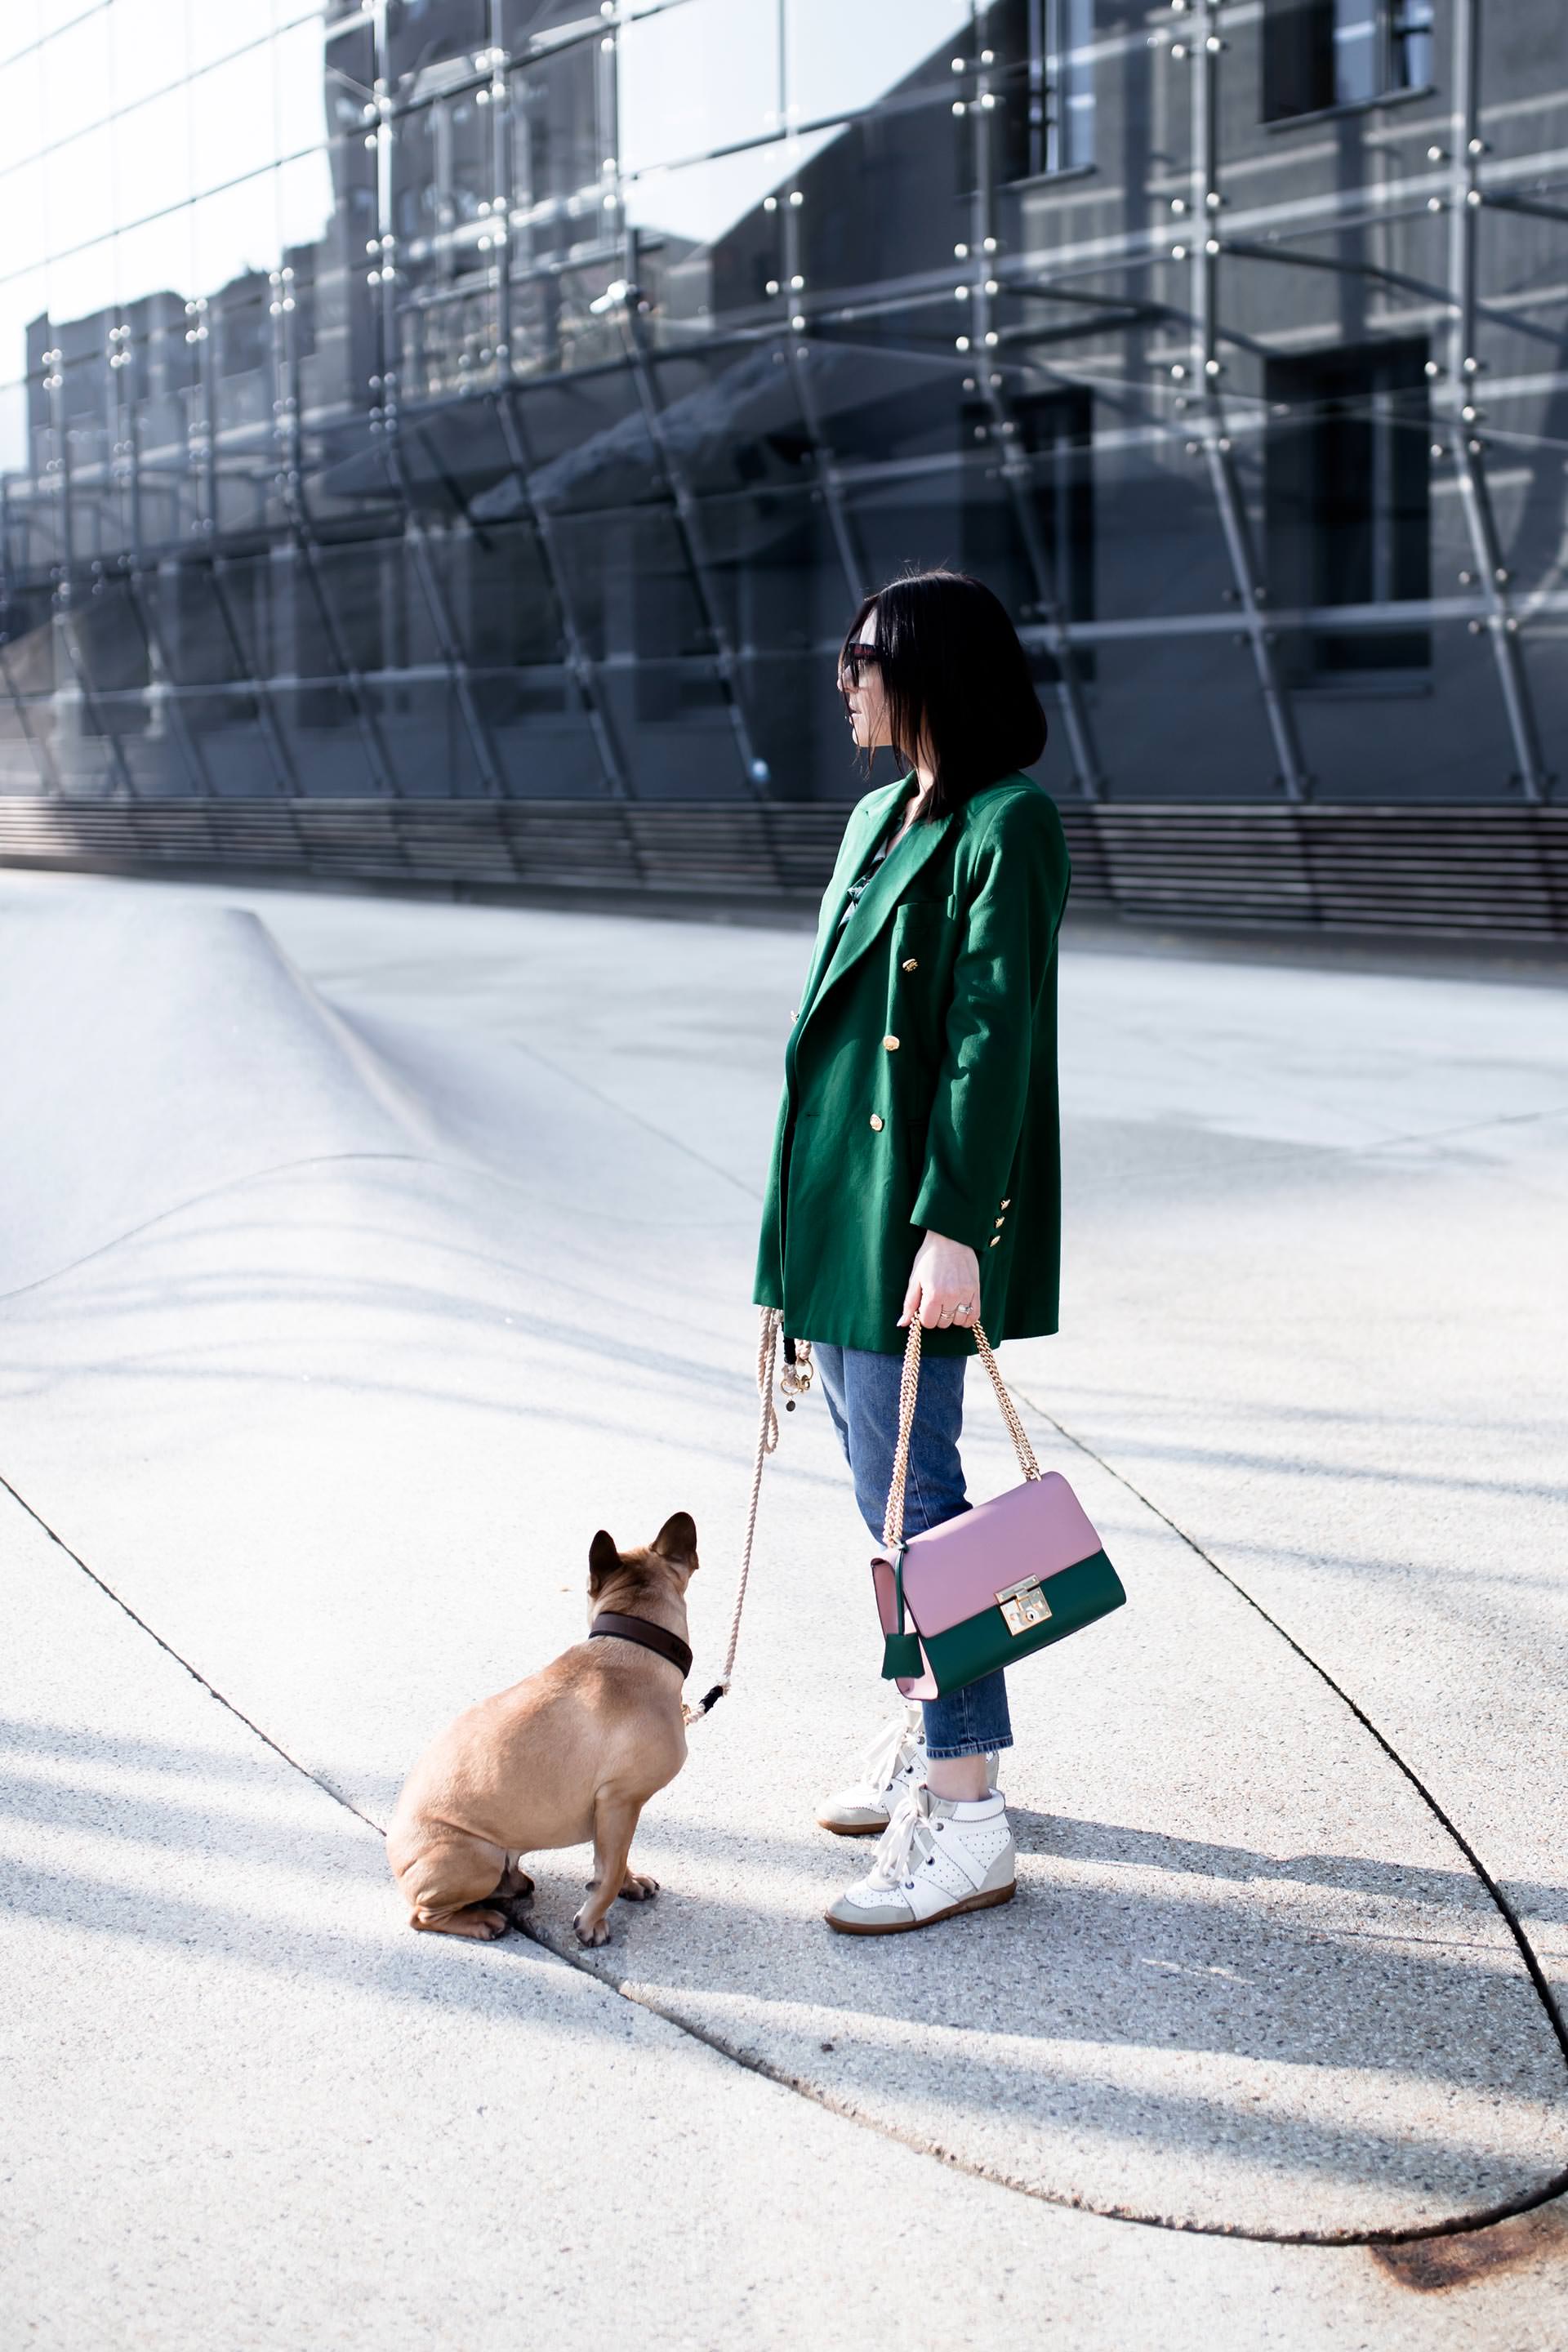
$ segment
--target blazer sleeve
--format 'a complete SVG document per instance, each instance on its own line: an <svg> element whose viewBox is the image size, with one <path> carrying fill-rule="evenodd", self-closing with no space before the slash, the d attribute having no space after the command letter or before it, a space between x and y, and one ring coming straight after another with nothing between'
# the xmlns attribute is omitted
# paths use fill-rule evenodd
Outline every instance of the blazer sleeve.
<svg viewBox="0 0 1568 2352"><path fill-rule="evenodd" d="M1037 1018L1068 893L1069 862L1056 806L1042 791L1033 787L1003 805L978 848L963 942L956 957L943 1054L929 1122L923 1171L910 1222L983 1251L992 1234L1023 1129L1031 1079Z"/></svg>

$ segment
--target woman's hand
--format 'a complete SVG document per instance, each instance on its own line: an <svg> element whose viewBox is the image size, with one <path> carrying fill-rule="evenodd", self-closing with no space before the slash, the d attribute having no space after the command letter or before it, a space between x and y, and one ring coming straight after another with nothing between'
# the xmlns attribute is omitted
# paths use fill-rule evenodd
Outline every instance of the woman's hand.
<svg viewBox="0 0 1568 2352"><path fill-rule="evenodd" d="M928 1230L913 1264L899 1327L903 1328L916 1313L924 1328L970 1327L977 1317L979 1298L979 1269L977 1253L968 1245Z"/></svg>

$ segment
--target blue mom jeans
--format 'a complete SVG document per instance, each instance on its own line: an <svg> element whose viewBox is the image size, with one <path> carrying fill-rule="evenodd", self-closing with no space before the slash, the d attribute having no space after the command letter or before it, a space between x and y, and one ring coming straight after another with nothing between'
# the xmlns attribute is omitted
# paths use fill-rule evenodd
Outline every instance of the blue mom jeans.
<svg viewBox="0 0 1568 2352"><path fill-rule="evenodd" d="M852 1474L858 1506L875 1541L880 1542L897 1438L903 1356L811 1343L832 1419ZM911 1537L970 1509L959 1453L966 1357L931 1357L921 1361L906 1485L905 1533ZM1004 1749L1013 1743L1004 1674L995 1670L963 1688L923 1703L927 1756L939 1760Z"/></svg>

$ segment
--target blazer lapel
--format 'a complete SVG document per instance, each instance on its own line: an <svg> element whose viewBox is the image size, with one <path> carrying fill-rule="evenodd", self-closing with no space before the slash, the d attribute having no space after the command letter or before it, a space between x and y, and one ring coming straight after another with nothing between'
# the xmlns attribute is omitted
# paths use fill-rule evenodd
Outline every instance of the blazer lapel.
<svg viewBox="0 0 1568 2352"><path fill-rule="evenodd" d="M947 836L954 819L951 815L934 823L920 823L911 827L885 856L842 928L836 930L821 975L804 1006L800 1027L826 993L873 943L905 892ZM839 908L858 866L846 875L843 892L838 898Z"/></svg>
<svg viewBox="0 0 1568 2352"><path fill-rule="evenodd" d="M905 781L901 779L858 804L847 825L840 847L800 1002L800 1016L794 1030L796 1034L812 1003L826 968L833 957L840 938L840 921L848 892L897 801L904 795Z"/></svg>

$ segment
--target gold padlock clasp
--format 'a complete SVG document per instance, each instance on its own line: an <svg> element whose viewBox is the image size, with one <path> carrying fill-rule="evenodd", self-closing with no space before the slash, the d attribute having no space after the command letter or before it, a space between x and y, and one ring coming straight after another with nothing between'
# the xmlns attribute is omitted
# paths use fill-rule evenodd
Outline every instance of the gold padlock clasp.
<svg viewBox="0 0 1568 2352"><path fill-rule="evenodd" d="M997 1591L995 1597L1009 1633L1016 1636L1050 1619L1052 1612L1037 1577L1031 1577Z"/></svg>

